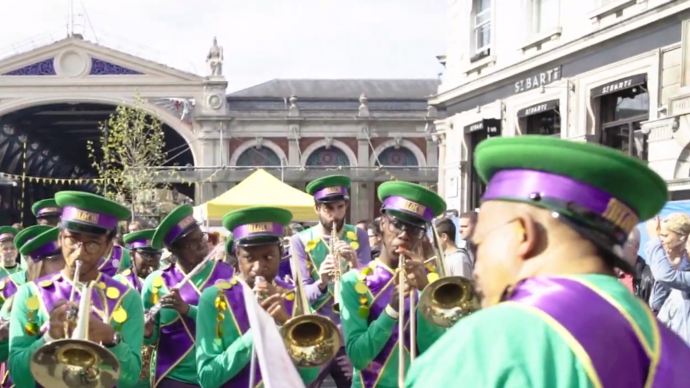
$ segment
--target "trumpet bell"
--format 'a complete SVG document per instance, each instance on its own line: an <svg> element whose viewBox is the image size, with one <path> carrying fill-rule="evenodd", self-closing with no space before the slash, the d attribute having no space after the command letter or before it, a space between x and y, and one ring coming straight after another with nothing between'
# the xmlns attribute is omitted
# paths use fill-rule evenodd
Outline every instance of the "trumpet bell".
<svg viewBox="0 0 690 388"><path fill-rule="evenodd" d="M114 354L108 349L90 341L75 339L64 339L54 341L39 348L33 356L31 360L30 368L36 382L42 386L54 388L111 388L117 385L120 375L120 365Z"/></svg>
<svg viewBox="0 0 690 388"><path fill-rule="evenodd" d="M463 277L455 276L449 276L438 279L426 286L420 298L418 307L421 313L427 320L436 325L447 328L451 327L460 319L477 311L481 308L479 299L476 290L472 281Z"/></svg>
<svg viewBox="0 0 690 388"><path fill-rule="evenodd" d="M291 319L282 327L282 335L284 343L289 354L296 366L304 368L320 366L327 363L335 357L341 346L342 340L340 332L335 324L327 318L316 315L301 315Z"/></svg>

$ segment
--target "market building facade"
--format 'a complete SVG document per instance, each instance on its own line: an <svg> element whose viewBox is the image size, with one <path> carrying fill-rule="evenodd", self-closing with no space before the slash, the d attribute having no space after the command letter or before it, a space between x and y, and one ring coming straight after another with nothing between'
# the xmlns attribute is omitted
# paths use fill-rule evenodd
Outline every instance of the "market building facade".
<svg viewBox="0 0 690 388"><path fill-rule="evenodd" d="M456 21L448 53L444 59L446 70L438 94L429 100L443 118L436 121L436 138L439 142L439 190L451 207L464 212L477 207L485 188L472 167L473 151L482 140L493 136L548 135L576 141L596 142L647 161L652 168L668 181L673 199L690 199L690 127L685 115L690 112L690 85L685 80L689 75L684 33L687 29L684 20L690 19L690 2L683 0L617 0L613 1L537 0L518 2L507 0L453 2L449 18Z"/></svg>
<svg viewBox="0 0 690 388"><path fill-rule="evenodd" d="M0 62L0 191L1 222L31 221L30 206L35 201L52 196L56 190L73 189L95 190L91 180L96 177L85 144L99 140L103 124L120 104L134 106L140 98L147 113L163 121L169 163L160 167L159 181L172 184L178 192L201 204L227 191L258 168L262 168L293 186L303 189L308 181L327 174L346 174L353 179L351 220L370 219L377 214L376 188L382 182L396 178L435 187L437 179L437 145L432 139L436 110L428 106L427 98L435 92L439 82L435 79L384 80L276 80L228 94L228 83L223 72L222 48L215 39L207 56L208 72L203 76L172 68L140 56L94 43L77 34L5 56Z"/></svg>

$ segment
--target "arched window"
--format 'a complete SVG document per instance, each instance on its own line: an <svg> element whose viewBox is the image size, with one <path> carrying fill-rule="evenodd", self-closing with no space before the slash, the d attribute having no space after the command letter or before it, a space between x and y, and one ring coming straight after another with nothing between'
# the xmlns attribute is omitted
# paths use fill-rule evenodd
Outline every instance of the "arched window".
<svg viewBox="0 0 690 388"><path fill-rule="evenodd" d="M264 147L259 148L251 147L242 152L237 160L236 165L245 167L254 166L280 166L281 164L279 156L272 150L270 148Z"/></svg>
<svg viewBox="0 0 690 388"><path fill-rule="evenodd" d="M349 166L350 164L349 160L344 151L336 147L331 147L327 149L326 147L320 147L310 154L305 164L307 166Z"/></svg>
<svg viewBox="0 0 690 388"><path fill-rule="evenodd" d="M384 166L415 167L419 166L419 162L413 152L407 148L403 147L396 148L394 147L389 147L382 151L378 156L378 160L375 162L376 166L382 165Z"/></svg>

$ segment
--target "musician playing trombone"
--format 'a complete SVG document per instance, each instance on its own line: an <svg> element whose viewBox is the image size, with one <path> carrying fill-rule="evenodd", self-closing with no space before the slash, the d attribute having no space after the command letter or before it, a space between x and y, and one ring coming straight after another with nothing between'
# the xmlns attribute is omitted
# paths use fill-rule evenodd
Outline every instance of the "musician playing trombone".
<svg viewBox="0 0 690 388"><path fill-rule="evenodd" d="M161 222L152 238L151 245L154 249L166 248L178 259L174 264L170 264L149 275L144 282L142 290L142 299L148 315L152 315L148 311L153 308L162 307L159 312L147 318L146 322L144 342L148 345L157 345L155 372L153 376L152 388L164 388L199 387L195 357L195 336L197 320L197 307L200 296L204 289L213 285L216 281L231 278L234 272L228 264L210 259L206 236L193 216L193 208L187 204L176 208Z"/></svg>
<svg viewBox="0 0 690 388"><path fill-rule="evenodd" d="M304 282L306 294L315 312L339 324L340 317L334 306L334 280L335 270L340 264L340 273L346 272L349 267L357 267L361 264L368 264L371 259L371 252L366 231L345 223L346 214L350 204L349 192L351 181L349 177L341 175L333 175L314 180L307 185L306 191L314 197L315 208L320 223L293 236L291 242L291 254L297 257ZM325 365L318 379L312 384L312 388L320 386L322 381L330 374L333 378L338 388L351 388L352 368L343 348L331 365ZM329 252L331 244L336 252ZM330 242L333 234L337 241ZM332 230L335 223L336 230Z"/></svg>
<svg viewBox="0 0 690 388"><path fill-rule="evenodd" d="M352 388L376 387L381 388L398 388L401 368L403 376L410 363L410 352L420 354L427 350L446 330L432 324L416 311L410 311L410 295L418 302L420 293L429 282L420 247L427 228L434 218L445 211L446 204L438 195L419 185L405 182L385 182L378 188L378 196L382 203L381 229L383 233L381 255L368 266L346 273L342 279L342 301L341 318L347 353L355 369ZM404 271L406 282L398 285L399 271ZM404 320L405 333L399 334L399 320ZM405 298L405 311L400 311L400 298ZM415 314L416 324L411 325L410 313ZM399 357L400 350L404 352L403 357ZM410 329L416 325L416 333ZM405 267L400 268L400 261Z"/></svg>
<svg viewBox="0 0 690 388"><path fill-rule="evenodd" d="M15 294L18 289L17 285L21 285L43 276L57 272L64 268L65 262L58 242L59 228L35 225L19 232L15 239L15 245L21 254L27 258L28 268L24 271L12 274L13 282L8 282L2 289L2 294L5 302L0 313L0 362L6 362L9 352L9 321L12 303ZM1 388L14 386L7 370L2 380ZM45 231L37 235L35 233Z"/></svg>
<svg viewBox="0 0 690 388"><path fill-rule="evenodd" d="M44 276L22 286L15 295L10 320L10 350L9 363L10 375L17 388L32 388L37 385L31 371L32 357L39 348L58 339L69 338L74 327L68 317L68 310L74 308L81 298L81 289L84 283L95 281L106 296L106 306L92 307L92 314L88 314L88 340L102 345L115 356L121 367L119 385L132 385L138 381L141 361L140 354L143 335L143 310L140 298L126 286L106 275L99 272L98 267L99 260L112 248L118 222L130 218L130 212L126 207L97 195L84 192L63 191L55 194L56 203L63 208L58 240L66 264L61 272ZM55 372L55 366L46 366L45 373ZM99 294L94 288L92 300L100 300ZM72 284L75 277L80 284Z"/></svg>
<svg viewBox="0 0 690 388"><path fill-rule="evenodd" d="M250 366L253 342L253 334L250 328L241 285L234 279L225 279L204 291L199 302L196 338L197 342L196 356L200 385L205 388L249 388ZM291 222L292 214L285 209L270 207L254 207L231 212L223 218L223 226L233 233L235 254L237 259L235 276L241 277L255 292L261 306L275 319L276 325L282 326L297 313L294 286L277 277L283 249L282 243L283 229ZM297 368L303 380L307 385L318 376L319 367ZM262 386L261 373L257 362L255 386Z"/></svg>
<svg viewBox="0 0 690 388"><path fill-rule="evenodd" d="M487 185L472 240L477 252L474 276L481 294L483 310L459 321L424 355L415 362L407 377L406 387L424 388L441 386L452 381L462 381L462 388L617 388L650 387L679 388L689 386L690 372L683 365L690 365L690 350L682 340L657 321L647 306L633 295L618 278L616 268L631 274L635 268L624 259L624 246L630 232L640 221L656 216L668 199L666 182L643 162L609 147L545 136L528 135L483 140L476 149L474 165L478 174Z"/></svg>

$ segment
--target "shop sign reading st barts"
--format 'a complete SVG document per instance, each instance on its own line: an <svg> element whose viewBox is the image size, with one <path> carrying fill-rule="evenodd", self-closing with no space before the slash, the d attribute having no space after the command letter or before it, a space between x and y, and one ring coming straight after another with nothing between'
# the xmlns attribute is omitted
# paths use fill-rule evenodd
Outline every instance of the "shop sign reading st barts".
<svg viewBox="0 0 690 388"><path fill-rule="evenodd" d="M550 84L561 79L561 66L535 74L529 76L523 79L519 80L515 82L515 94L520 93L534 89L543 86Z"/></svg>

